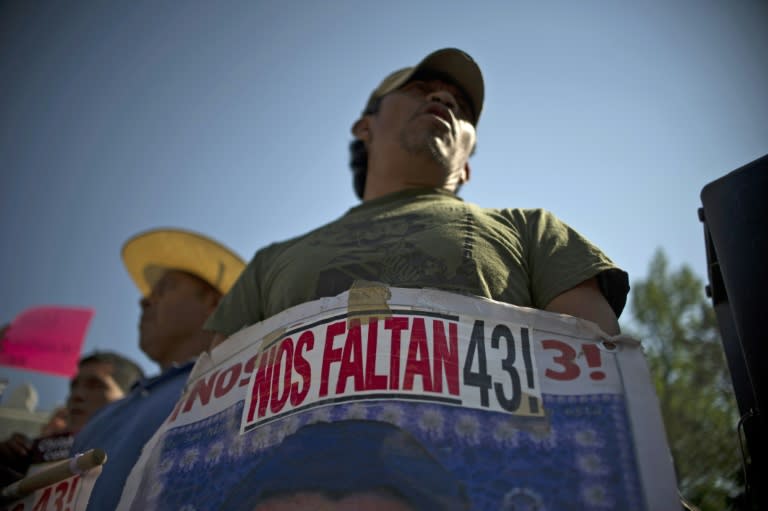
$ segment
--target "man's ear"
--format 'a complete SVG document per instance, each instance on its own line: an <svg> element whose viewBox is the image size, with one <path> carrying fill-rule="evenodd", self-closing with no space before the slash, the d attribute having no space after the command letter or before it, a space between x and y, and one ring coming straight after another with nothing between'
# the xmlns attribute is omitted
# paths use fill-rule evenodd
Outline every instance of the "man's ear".
<svg viewBox="0 0 768 511"><path fill-rule="evenodd" d="M364 115L353 124L351 131L355 138L367 143L369 139L369 135L370 121L369 116Z"/></svg>
<svg viewBox="0 0 768 511"><path fill-rule="evenodd" d="M471 173L471 169L469 163L470 162L467 162L464 167L459 177L459 180L460 184L464 184L470 180Z"/></svg>
<svg viewBox="0 0 768 511"><path fill-rule="evenodd" d="M213 313L217 308L219 303L223 297L223 295L216 291L210 290L206 293L205 300L205 304L209 314Z"/></svg>

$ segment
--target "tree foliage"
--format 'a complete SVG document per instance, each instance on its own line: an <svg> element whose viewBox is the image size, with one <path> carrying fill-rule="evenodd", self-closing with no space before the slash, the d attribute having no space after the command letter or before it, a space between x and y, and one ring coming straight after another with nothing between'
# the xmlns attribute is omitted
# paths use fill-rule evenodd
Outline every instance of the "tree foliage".
<svg viewBox="0 0 768 511"><path fill-rule="evenodd" d="M738 414L714 311L704 295L702 282L687 265L671 272L663 250L657 250L650 265L647 279L633 283L632 306L633 324L623 328L642 340L659 400L682 495L704 511L720 511L730 508L734 495L741 491L739 480L741 467L737 431Z"/></svg>

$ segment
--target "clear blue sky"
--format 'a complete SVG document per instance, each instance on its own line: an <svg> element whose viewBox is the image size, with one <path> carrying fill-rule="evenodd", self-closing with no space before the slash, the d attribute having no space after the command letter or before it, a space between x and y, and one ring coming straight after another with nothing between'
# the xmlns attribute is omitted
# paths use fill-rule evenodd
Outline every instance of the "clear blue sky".
<svg viewBox="0 0 768 511"><path fill-rule="evenodd" d="M112 349L134 356L150 374L158 370L137 348L138 294L123 268L119 255L122 242L137 232L160 226L182 227L214 236L248 259L264 244L296 235L333 219L356 203L348 167L349 129L373 87L391 70L415 63L435 48L461 47L479 62L486 80L486 98L471 182L462 189L464 199L489 207L545 207L585 234L636 279L643 278L655 248L664 247L673 265L690 264L703 279L706 269L702 228L696 216L703 185L768 152L768 3L748 0L476 2L428 1L231 1L33 2L14 0L0 3L0 231L2 235L0 322L9 322L26 307L43 304L91 305L97 310L83 350ZM0 368L14 386L26 380L38 385L44 410L65 399L65 380Z"/></svg>

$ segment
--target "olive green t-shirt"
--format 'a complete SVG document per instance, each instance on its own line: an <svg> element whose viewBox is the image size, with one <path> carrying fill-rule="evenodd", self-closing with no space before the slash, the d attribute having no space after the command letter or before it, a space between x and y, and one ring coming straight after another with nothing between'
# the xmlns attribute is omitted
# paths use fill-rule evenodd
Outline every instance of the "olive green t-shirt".
<svg viewBox="0 0 768 511"><path fill-rule="evenodd" d="M381 282L395 287L430 288L484 297L511 304L543 309L556 296L597 275L601 290L618 316L623 308L629 288L627 274L618 268L596 247L549 212L539 209L488 209L467 203L453 194L437 190L406 190L363 203L351 209L339 219L297 238L267 246L257 253L206 324L206 329L229 335L293 306L323 297L335 296L349 289L358 280Z"/></svg>

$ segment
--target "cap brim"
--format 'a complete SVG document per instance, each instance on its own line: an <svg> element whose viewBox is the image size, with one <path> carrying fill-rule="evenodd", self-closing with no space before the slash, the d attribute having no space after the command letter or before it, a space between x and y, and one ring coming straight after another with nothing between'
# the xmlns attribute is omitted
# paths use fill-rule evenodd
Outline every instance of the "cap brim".
<svg viewBox="0 0 768 511"><path fill-rule="evenodd" d="M216 241L197 233L176 229L156 229L135 235L122 246L122 257L127 270L143 296L149 295L154 285L166 270L178 270L188 272L206 281L223 294L227 293L239 276L245 266L245 262L236 254Z"/></svg>

